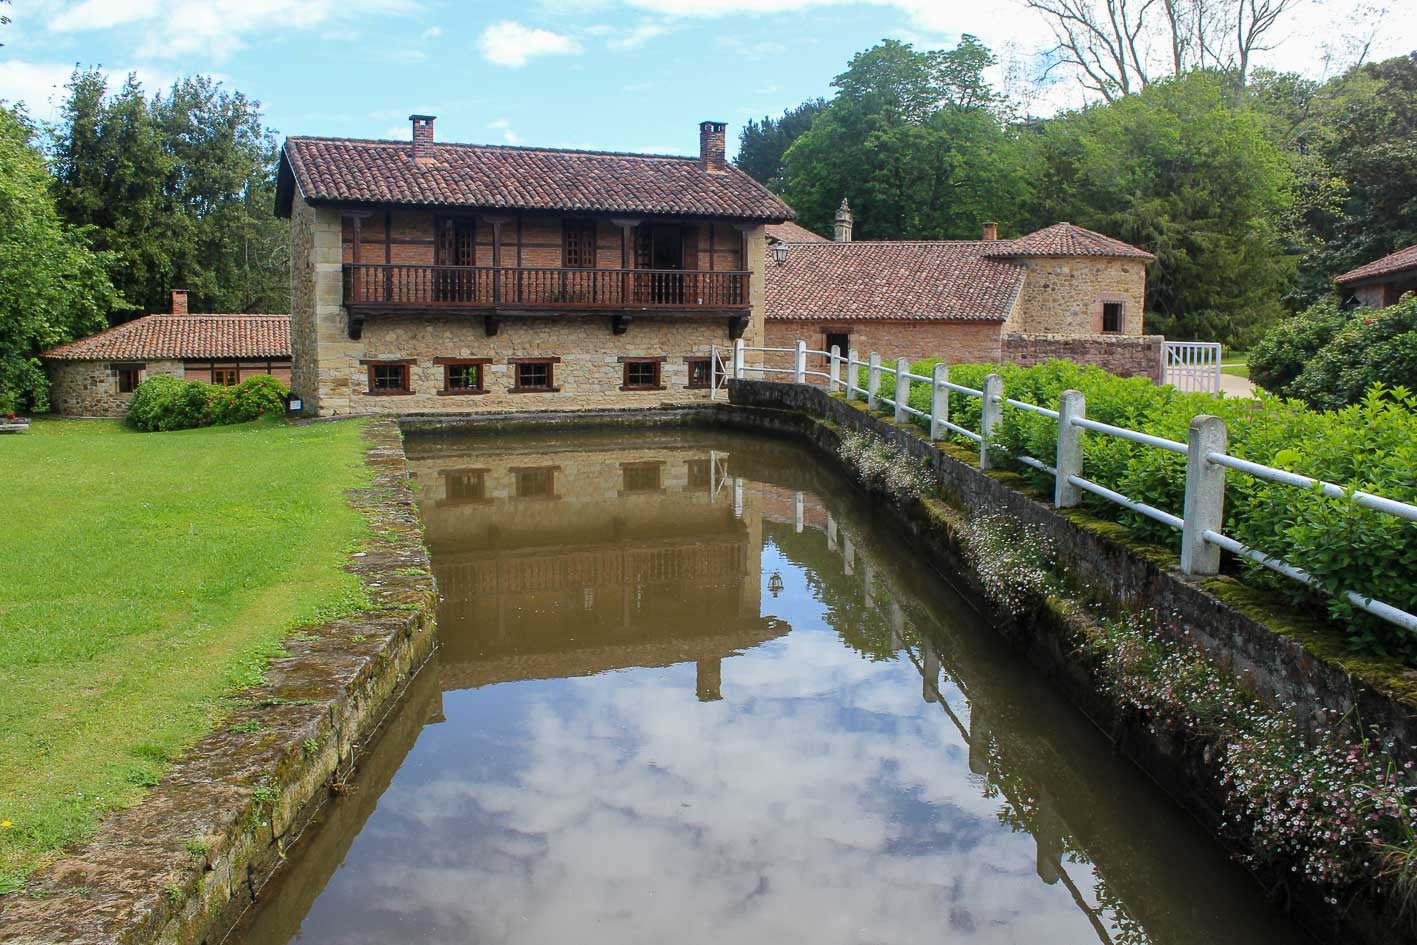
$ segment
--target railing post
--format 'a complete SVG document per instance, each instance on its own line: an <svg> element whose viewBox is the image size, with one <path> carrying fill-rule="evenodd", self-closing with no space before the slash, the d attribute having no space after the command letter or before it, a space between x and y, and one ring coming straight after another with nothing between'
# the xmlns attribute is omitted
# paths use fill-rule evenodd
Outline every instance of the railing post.
<svg viewBox="0 0 1417 945"><path fill-rule="evenodd" d="M878 407L879 390L881 378L880 357L878 353L872 352L869 356L868 383L867 388L867 400L868 410L875 411Z"/></svg>
<svg viewBox="0 0 1417 945"><path fill-rule="evenodd" d="M1070 476L1081 476L1083 464L1082 428L1071 422L1076 418L1085 418L1085 396L1075 389L1062 392L1059 402L1057 446L1055 465L1055 508L1074 508L1080 501L1080 489L1068 481Z"/></svg>
<svg viewBox="0 0 1417 945"><path fill-rule="evenodd" d="M897 424L906 422L909 416L906 410L909 397L909 362L904 358L898 358L896 362L895 387L895 407L894 420Z"/></svg>
<svg viewBox="0 0 1417 945"><path fill-rule="evenodd" d="M848 401L858 400L858 384L857 369L859 365L859 354L856 348L850 348L848 352L846 367L846 389L845 396Z"/></svg>
<svg viewBox="0 0 1417 945"><path fill-rule="evenodd" d="M718 400L718 366L719 360L718 353L718 348L716 344L711 344L710 356L710 360L709 394L710 400ZM711 486L712 484L712 465L711 467Z"/></svg>
<svg viewBox="0 0 1417 945"><path fill-rule="evenodd" d="M800 339L796 341L795 347L794 368L793 375L794 383L799 384L805 383L806 358L806 342Z"/></svg>
<svg viewBox="0 0 1417 945"><path fill-rule="evenodd" d="M830 347L829 356L829 392L835 392L840 389L841 383L841 368L840 351L839 346L834 345Z"/></svg>
<svg viewBox="0 0 1417 945"><path fill-rule="evenodd" d="M1216 575L1219 570L1221 548L1204 539L1205 530L1220 532L1223 526L1225 468L1208 460L1209 452L1225 453L1227 446L1227 427L1222 419L1200 414L1192 419L1188 432L1188 440L1181 554L1181 571L1188 575Z"/></svg>
<svg viewBox="0 0 1417 945"><path fill-rule="evenodd" d="M932 372L932 389L929 436L931 440L941 439L946 431L944 425L949 415L949 390L944 385L948 382L949 368L947 362L936 362Z"/></svg>
<svg viewBox="0 0 1417 945"><path fill-rule="evenodd" d="M744 349L745 345L743 339L735 339L733 351L732 377L735 379L742 379L744 371Z"/></svg>
<svg viewBox="0 0 1417 945"><path fill-rule="evenodd" d="M990 374L985 379L982 391L980 462L980 470L986 470L991 468L988 451L992 435L1002 416L1003 384L1002 377L997 374Z"/></svg>

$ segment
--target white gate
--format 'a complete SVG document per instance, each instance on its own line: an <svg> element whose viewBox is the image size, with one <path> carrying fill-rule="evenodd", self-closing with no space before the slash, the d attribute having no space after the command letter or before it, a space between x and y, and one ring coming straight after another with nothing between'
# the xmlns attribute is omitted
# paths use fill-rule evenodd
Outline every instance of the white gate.
<svg viewBox="0 0 1417 945"><path fill-rule="evenodd" d="M1169 342L1165 343L1165 363L1164 382L1185 391L1219 393L1221 389L1221 344L1214 342Z"/></svg>

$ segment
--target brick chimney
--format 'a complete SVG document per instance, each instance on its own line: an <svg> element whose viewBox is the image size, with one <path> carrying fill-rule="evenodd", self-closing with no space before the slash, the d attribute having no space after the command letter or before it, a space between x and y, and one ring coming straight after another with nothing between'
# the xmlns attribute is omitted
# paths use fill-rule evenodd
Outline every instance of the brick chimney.
<svg viewBox="0 0 1417 945"><path fill-rule="evenodd" d="M412 137L411 158L416 161L432 157L432 149L435 141L434 130L435 116L414 114L409 116L412 126Z"/></svg>
<svg viewBox="0 0 1417 945"><path fill-rule="evenodd" d="M834 241L839 242L851 242L853 238L854 217L849 207L847 199L844 198L835 216Z"/></svg>
<svg viewBox="0 0 1417 945"><path fill-rule="evenodd" d="M705 121L700 124L700 156L699 163L702 170L711 173L721 173L727 170L726 153L726 122Z"/></svg>
<svg viewBox="0 0 1417 945"><path fill-rule="evenodd" d="M189 313L188 304L188 290L182 289L171 289L171 295L170 312L174 315L186 315Z"/></svg>
<svg viewBox="0 0 1417 945"><path fill-rule="evenodd" d="M990 221L982 223L982 240L987 241L994 241L998 239L998 223Z"/></svg>

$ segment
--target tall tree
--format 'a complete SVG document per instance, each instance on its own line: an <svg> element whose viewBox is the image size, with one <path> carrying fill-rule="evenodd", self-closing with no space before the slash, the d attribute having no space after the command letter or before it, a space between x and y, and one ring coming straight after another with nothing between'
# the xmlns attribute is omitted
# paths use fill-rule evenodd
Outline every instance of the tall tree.
<svg viewBox="0 0 1417 945"><path fill-rule="evenodd" d="M986 47L967 35L954 50L922 52L890 39L852 58L847 70L833 81L838 93L787 153L784 160L785 193L806 226L825 232L843 196L849 199L857 218L858 239L913 239L975 236L982 220L1001 220L1008 228L1016 218L1027 189L1022 146L998 113L998 98L983 75L994 62Z"/></svg>
<svg viewBox="0 0 1417 945"><path fill-rule="evenodd" d="M116 296L104 272L106 260L92 253L79 233L62 223L49 192L49 176L28 122L18 113L0 107L0 408L7 410L43 410L48 408L48 383L36 355L47 348L102 328Z"/></svg>
<svg viewBox="0 0 1417 945"><path fill-rule="evenodd" d="M766 115L761 121L749 120L740 133L739 150L734 163L745 172L774 191L780 192L783 185L783 157L790 146L809 129L817 116L826 106L825 100L818 98L788 109L778 119Z"/></svg>

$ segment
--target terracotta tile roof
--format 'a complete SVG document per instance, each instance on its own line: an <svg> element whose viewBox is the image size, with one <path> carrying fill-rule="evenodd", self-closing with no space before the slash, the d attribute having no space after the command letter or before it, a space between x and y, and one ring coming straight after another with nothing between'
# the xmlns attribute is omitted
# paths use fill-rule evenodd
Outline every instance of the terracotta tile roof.
<svg viewBox="0 0 1417 945"><path fill-rule="evenodd" d="M439 143L430 146L430 158L412 161L409 142L293 137L282 148L276 211L288 216L293 182L307 200L315 203L394 204L512 210L551 210L714 217L779 222L795 216L788 206L751 177L730 165L723 173L709 173L700 168L698 158L585 151Z"/></svg>
<svg viewBox="0 0 1417 945"><path fill-rule="evenodd" d="M1336 277L1335 282L1341 284L1390 275L1417 268L1417 245L1413 245L1371 262Z"/></svg>
<svg viewBox="0 0 1417 945"><path fill-rule="evenodd" d="M290 319L288 315L254 314L180 315L152 314L127 322L94 335L49 349L40 357L56 360L113 360L291 358Z"/></svg>
<svg viewBox="0 0 1417 945"><path fill-rule="evenodd" d="M937 320L1002 322L1013 309L1026 272L1018 262L987 257L983 252L993 242L973 241L925 242L839 242L792 244L782 265L768 259L765 269L766 317L771 320Z"/></svg>
<svg viewBox="0 0 1417 945"><path fill-rule="evenodd" d="M1015 240L1000 240L993 243L986 254L998 257L1098 256L1143 259L1152 262L1156 257L1147 251L1088 229L1064 222L1050 226Z"/></svg>
<svg viewBox="0 0 1417 945"><path fill-rule="evenodd" d="M831 242L828 239L794 222L788 222L777 224L769 224L765 229L768 240L778 242L799 243L806 242L810 243Z"/></svg>

